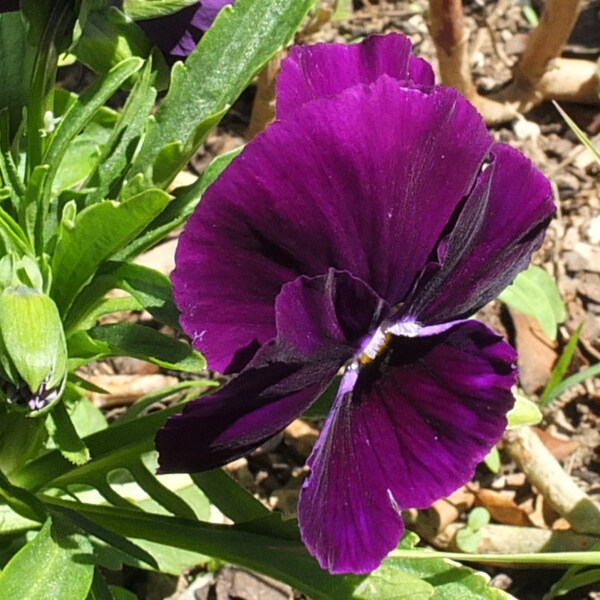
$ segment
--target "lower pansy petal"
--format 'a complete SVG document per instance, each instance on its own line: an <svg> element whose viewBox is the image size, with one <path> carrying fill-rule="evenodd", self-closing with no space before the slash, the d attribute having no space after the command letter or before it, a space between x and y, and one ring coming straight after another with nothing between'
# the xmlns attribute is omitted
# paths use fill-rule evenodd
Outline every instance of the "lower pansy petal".
<svg viewBox="0 0 600 600"><path fill-rule="evenodd" d="M306 365L296 363L290 364L289 359L279 357L276 349L266 345L261 352L264 363L248 367L234 379L215 393L190 402L181 413L170 418L156 436L156 447L159 453L159 472L197 472L215 468L249 453L280 431L307 409L333 378L344 360L335 359Z"/></svg>
<svg viewBox="0 0 600 600"><path fill-rule="evenodd" d="M388 346L375 360L345 375L335 404L309 460L311 471L300 496L299 519L303 540L322 565L333 573L368 573L398 544L403 528L399 510L412 507L422 508L453 491L472 477L475 467L500 438L506 426L506 413L514 403L510 388L515 383L514 350L487 327L477 321L461 321L447 328L423 329L418 337L393 337Z"/></svg>
<svg viewBox="0 0 600 600"><path fill-rule="evenodd" d="M278 337L264 345L241 373L217 392L189 403L181 414L171 417L157 435L156 440L161 471L201 471L219 466L246 454L280 431L303 412L329 384L341 366L354 355L368 332L387 315L388 308L368 286L348 273L331 270L325 275L312 278L302 277L285 285L277 298L276 307Z"/></svg>

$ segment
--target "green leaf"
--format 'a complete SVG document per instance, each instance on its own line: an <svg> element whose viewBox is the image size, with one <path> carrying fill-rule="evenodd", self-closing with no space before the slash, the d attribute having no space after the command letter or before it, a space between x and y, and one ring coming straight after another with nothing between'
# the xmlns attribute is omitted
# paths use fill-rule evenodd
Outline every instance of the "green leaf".
<svg viewBox="0 0 600 600"><path fill-rule="evenodd" d="M589 150L590 150L596 159L596 160L600 165L600 152L596 146L558 104L555 100L553 103L555 107L559 112L569 127L573 132L581 143Z"/></svg>
<svg viewBox="0 0 600 600"><path fill-rule="evenodd" d="M134 57L146 58L150 55L153 45L140 27L114 7L110 6L97 10L93 10L88 13L81 36L73 51L79 60L98 73L105 74L121 61ZM165 77L167 67L164 63Z"/></svg>
<svg viewBox="0 0 600 600"><path fill-rule="evenodd" d="M69 147L73 140L92 120L96 114L117 89L122 85L124 81L141 67L143 60L136 58L132 58L124 61L116 66L103 78L95 82L78 97L77 101L70 105L50 139L50 142L42 160L48 167L47 177L45 178L39 199L35 206L36 210L35 221L35 241L36 250L41 253L46 241L46 221L52 199L55 195L55 179L61 164L65 157Z"/></svg>
<svg viewBox="0 0 600 600"><path fill-rule="evenodd" d="M117 468L125 466L132 460L136 460L142 453L153 450L153 439L157 431L164 423L169 416L181 410L181 405L174 405L161 411L156 411L121 424L117 422L106 429L86 437L84 441L95 459L84 465L77 467L65 459L58 450L51 451L22 467L10 475L12 481L21 488L36 491L45 486L64 487L87 480L88 476L100 477Z"/></svg>
<svg viewBox="0 0 600 600"><path fill-rule="evenodd" d="M74 298L84 285L92 278L99 266L136 237L163 209L168 203L170 199L166 193L159 190L149 190L120 203L108 201L90 206L77 215L73 223L63 222L52 261L53 281L53 295L62 314L66 313Z"/></svg>
<svg viewBox="0 0 600 600"><path fill-rule="evenodd" d="M77 531L65 520L55 517L47 520L43 527L36 537L19 551L0 574L0 597L8 599L12 598L22 600L66 600L86 600L92 582L94 569L91 545L87 538Z"/></svg>
<svg viewBox="0 0 600 600"><path fill-rule="evenodd" d="M234 563L284 581L306 594L314 600L351 599L353 590L362 578L354 576L332 576L321 569L315 559L310 556L300 541L276 536L245 531L235 526L218 525L168 516L144 513L143 511L86 504L78 504L48 497L47 502L62 506L77 506L78 512L108 528L133 539L145 539L153 542L204 554Z"/></svg>
<svg viewBox="0 0 600 600"><path fill-rule="evenodd" d="M108 587L113 596L114 600L138 600L138 596L129 591L124 588L112 585Z"/></svg>
<svg viewBox="0 0 600 600"><path fill-rule="evenodd" d="M140 69L144 61L138 58L130 58L118 64L104 77L91 84L68 109L57 126L43 160L51 167L46 187L46 193L51 194L50 189L59 166L65 155L71 142L85 127L94 117L97 111L101 109L109 98L115 93L127 78Z"/></svg>
<svg viewBox="0 0 600 600"><path fill-rule="evenodd" d="M511 428L515 427L535 425L542 421L543 416L537 404L524 395L516 391L514 394L515 399L515 403L512 409L507 414L508 427Z"/></svg>
<svg viewBox="0 0 600 600"><path fill-rule="evenodd" d="M269 58L289 41L312 5L314 0L237 0L234 10L226 6L184 64L176 63L172 70L169 92L157 112L153 123L133 167L132 174L143 173L160 187L166 186L186 163L211 129ZM158 160L159 155L166 159L163 148L179 143L181 149L172 153L168 163Z"/></svg>
<svg viewBox="0 0 600 600"><path fill-rule="evenodd" d="M167 325L175 330L179 330L179 312L175 305L172 295L172 286L169 278L156 270L136 264L123 262L115 264L115 268L109 272L114 278L115 286L131 294L139 303L146 310L161 323Z"/></svg>
<svg viewBox="0 0 600 600"><path fill-rule="evenodd" d="M459 549L464 552L476 552L481 538L481 533L468 527L463 527L456 532L454 540Z"/></svg>
<svg viewBox="0 0 600 600"><path fill-rule="evenodd" d="M9 477L14 470L21 467L31 460L39 456L44 449L47 436L43 419L30 418L27 414L17 411L11 410L4 402L0 407L0 471Z"/></svg>
<svg viewBox="0 0 600 600"><path fill-rule="evenodd" d="M151 328L133 323L116 323L92 328L86 332L80 331L70 337L67 342L70 357L85 359L85 362L111 356L130 356L156 364L164 368L190 372L201 372L206 366L204 358L190 346L166 336Z"/></svg>
<svg viewBox="0 0 600 600"><path fill-rule="evenodd" d="M547 397L547 401L548 403L571 387L580 383L590 378L595 377L600 374L600 363L598 363L581 371L563 380L561 383L554 387Z"/></svg>
<svg viewBox="0 0 600 600"><path fill-rule="evenodd" d="M512 597L499 589L489 586L489 577L486 573L475 571L456 562L443 558L437 558L435 552L431 552L432 558L406 558L402 559L393 557L385 560L382 566L388 569L394 568L398 572L414 576L433 587L434 593L430 596L432 600L508 600Z"/></svg>
<svg viewBox="0 0 600 600"><path fill-rule="evenodd" d="M9 115L10 127L8 134L9 141L14 138L23 118L23 108L27 105L35 55L35 47L27 42L27 26L20 13L15 12L0 14L0 81L5 82L0 88L0 107L7 107Z"/></svg>
<svg viewBox="0 0 600 600"><path fill-rule="evenodd" d="M215 469L189 475L193 481L222 513L236 523L244 522L264 517L271 514L265 506L237 483L222 469Z"/></svg>
<svg viewBox="0 0 600 600"><path fill-rule="evenodd" d="M55 177L54 187L58 190L65 190L83 182L94 170L101 159L104 147L112 135L117 119L117 114L113 111L106 108L102 108L96 112L92 120L81 133L74 137L68 147L59 167Z"/></svg>
<svg viewBox="0 0 600 600"><path fill-rule="evenodd" d="M57 402L53 409L48 415L46 422L47 429L52 439L64 457L75 464L80 465L87 463L91 459L89 450L79 436L74 426L63 402Z"/></svg>
<svg viewBox="0 0 600 600"><path fill-rule="evenodd" d="M152 69L152 61L148 60L145 67L140 73L113 129L112 135L105 145L100 159L95 170L86 183L84 187L94 187L85 204L93 204L108 197L115 198L119 195L119 186L145 132L156 97L156 91L153 86L154 76Z"/></svg>
<svg viewBox="0 0 600 600"><path fill-rule="evenodd" d="M543 409L550 403L553 392L563 379L571 362L576 349L580 334L584 324L582 322L572 335L560 357L553 369L550 377L546 385L540 398L540 405Z"/></svg>
<svg viewBox="0 0 600 600"><path fill-rule="evenodd" d="M475 531L476 531L489 524L490 520L490 515L488 511L483 507L476 507L469 513L468 520L468 527Z"/></svg>
<svg viewBox="0 0 600 600"><path fill-rule="evenodd" d="M70 413L70 417L78 436L82 438L86 436L106 428L108 424L103 412L92 403L82 392L80 388L75 388L80 392L76 395L77 399L74 403ZM75 387L72 383L67 382L66 390L63 396L64 401L73 396ZM103 390L95 389L101 393L107 393Z"/></svg>
<svg viewBox="0 0 600 600"><path fill-rule="evenodd" d="M357 588L352 596L352 600L427 600L434 596L434 587L430 584L416 576L406 572L397 562L388 560L366 578Z"/></svg>
<svg viewBox="0 0 600 600"><path fill-rule="evenodd" d="M551 340L556 340L557 328L558 324L564 321L566 317L566 310L555 283L548 273L540 267L533 266L519 274L513 283L502 292L498 297L501 301L527 315L534 317L539 323L547 337Z"/></svg>
<svg viewBox="0 0 600 600"><path fill-rule="evenodd" d="M126 15L135 20L139 20L156 18L173 13L197 2L197 0L124 0L123 5L123 10Z"/></svg>
<svg viewBox="0 0 600 600"><path fill-rule="evenodd" d="M202 175L196 182L188 186L178 188L173 191L174 199L166 208L150 225L144 233L115 257L121 260L131 260L148 248L154 245L168 234L186 221L200 200L203 193L208 187L223 171L228 165L244 148L240 147L235 149L216 158L211 162Z"/></svg>
<svg viewBox="0 0 600 600"><path fill-rule="evenodd" d="M494 446L486 456L484 459L484 462L488 469L493 473L499 473L501 465L500 455L497 446Z"/></svg>
<svg viewBox="0 0 600 600"><path fill-rule="evenodd" d="M64 515L78 527L92 536L106 543L111 547L143 564L158 569L158 565L151 555L147 553L144 549L133 543L118 533L107 529L98 524L76 511L61 509L57 511Z"/></svg>
<svg viewBox="0 0 600 600"><path fill-rule="evenodd" d="M121 424L139 417L139 415L153 404L166 399L172 396L181 395L182 392L187 392L188 399L197 397L203 393L207 388L220 385L216 381L205 379L195 379L193 380L183 381L171 386L166 387L146 394L135 401L118 419L118 423Z"/></svg>

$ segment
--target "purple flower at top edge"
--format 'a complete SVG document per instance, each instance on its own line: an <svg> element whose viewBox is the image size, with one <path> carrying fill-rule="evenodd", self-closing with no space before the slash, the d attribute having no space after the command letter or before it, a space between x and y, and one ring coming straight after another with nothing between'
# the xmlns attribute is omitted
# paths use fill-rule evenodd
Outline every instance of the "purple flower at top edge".
<svg viewBox="0 0 600 600"><path fill-rule="evenodd" d="M17 11L20 9L19 4L19 0L0 0L0 13L3 13Z"/></svg>
<svg viewBox="0 0 600 600"><path fill-rule="evenodd" d="M219 391L191 402L156 434L161 472L199 471L218 467L255 449L305 411L343 369L337 397L307 464L311 469L301 492L297 516L303 541L322 566L333 573L369 573L397 545L403 530L402 508L423 508L469 481L477 465L504 433L515 377L515 351L485 324L468 318L501 291L528 263L554 213L549 182L515 149L492 141L478 112L453 89L434 85L430 65L410 55L410 40L397 34L370 37L358 45L321 44L293 48L278 79L277 120L252 142L207 191L180 238L172 280L182 326L213 369L238 374Z"/></svg>
<svg viewBox="0 0 600 600"><path fill-rule="evenodd" d="M161 50L167 61L171 64L188 56L195 48L203 33L207 31L219 12L224 6L233 4L234 0L203 0L184 8L170 15L153 19L138 21L138 23L154 43Z"/></svg>

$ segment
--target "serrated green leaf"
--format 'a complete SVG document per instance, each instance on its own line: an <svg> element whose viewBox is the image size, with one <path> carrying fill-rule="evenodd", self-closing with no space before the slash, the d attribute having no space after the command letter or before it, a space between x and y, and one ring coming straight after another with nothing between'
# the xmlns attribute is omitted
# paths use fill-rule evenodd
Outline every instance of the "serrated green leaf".
<svg viewBox="0 0 600 600"><path fill-rule="evenodd" d="M381 566L367 577L357 588L352 596L352 600L427 600L434 596L434 587L425 581L398 568L395 562L385 561Z"/></svg>
<svg viewBox="0 0 600 600"><path fill-rule="evenodd" d="M168 184L189 159L217 119L232 104L254 75L268 60L272 55L289 41L312 5L314 0L237 0L234 10L226 6L184 64L176 63L171 74L171 83L168 94L156 113L156 119L150 129L133 167L132 173L143 173L160 186ZM183 150L167 171L163 169L159 180L152 173L153 169L161 167L155 160L164 147L174 143L181 143Z"/></svg>
<svg viewBox="0 0 600 600"><path fill-rule="evenodd" d="M513 598L501 590L489 586L489 577L486 573L475 571L456 562L447 559L434 557L436 553L432 552L432 558L401 559L397 558L388 558L384 563L392 562L398 570L416 577L433 586L434 592L431 596L432 600L506 600Z"/></svg>
<svg viewBox="0 0 600 600"><path fill-rule="evenodd" d="M46 425L50 436L63 456L68 460L76 465L86 464L91 458L89 450L78 434L74 426L63 402L57 402L46 420Z"/></svg>
<svg viewBox="0 0 600 600"><path fill-rule="evenodd" d="M136 237L164 208L171 199L167 194L159 190L149 190L120 203L108 201L90 206L79 213L72 225L63 222L52 261L53 283L52 294L61 311L64 315L79 291L92 278L99 266Z"/></svg>
<svg viewBox="0 0 600 600"><path fill-rule="evenodd" d="M38 600L42 597L46 600L86 600L92 583L94 567L91 545L87 538L77 531L64 520L57 517L48 519L36 537L19 551L0 574L0 598L25 600Z"/></svg>
<svg viewBox="0 0 600 600"><path fill-rule="evenodd" d="M105 145L102 154L95 171L86 182L85 186L95 188L86 201L86 205L93 204L107 198L116 198L119 194L119 185L125 176L126 171L145 133L147 125L156 96L156 91L153 86L154 76L152 69L152 61L148 60L145 67L140 73L114 127L110 138Z"/></svg>
<svg viewBox="0 0 600 600"><path fill-rule="evenodd" d="M135 20L152 19L171 14L197 2L197 0L124 0L123 5L123 10L126 15Z"/></svg>
<svg viewBox="0 0 600 600"><path fill-rule="evenodd" d="M94 117L97 111L101 109L109 98L118 90L125 80L141 68L143 61L138 58L128 58L117 65L104 77L96 81L80 95L76 102L70 105L68 109L58 124L43 159L45 164L49 165L50 171L46 186L46 194L50 194L50 189L59 166L64 157L71 142L85 127Z"/></svg>
<svg viewBox="0 0 600 600"><path fill-rule="evenodd" d="M501 301L527 315L534 317L539 323L547 337L551 340L556 340L557 325L566 319L566 310L555 283L548 273L540 267L532 266L530 268L519 274L513 283L498 296Z"/></svg>
<svg viewBox="0 0 600 600"><path fill-rule="evenodd" d="M69 338L67 342L70 356L85 359L85 362L111 356L130 356L156 364L164 368L192 372L201 372L206 366L204 358L189 346L162 334L152 328L133 323L116 323L92 328L86 332L80 331Z"/></svg>
<svg viewBox="0 0 600 600"><path fill-rule="evenodd" d="M515 427L535 425L542 421L543 416L537 404L524 395L518 392L514 392L515 401L515 405L507 414L508 427L512 428Z"/></svg>

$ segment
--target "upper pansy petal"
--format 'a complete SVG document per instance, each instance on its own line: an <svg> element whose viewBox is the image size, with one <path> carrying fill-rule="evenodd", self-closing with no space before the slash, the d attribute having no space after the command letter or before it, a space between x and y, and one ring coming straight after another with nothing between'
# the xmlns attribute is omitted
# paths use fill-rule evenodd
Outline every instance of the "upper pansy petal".
<svg viewBox="0 0 600 600"><path fill-rule="evenodd" d="M440 323L467 317L497 296L529 263L532 253L540 247L547 227L555 211L549 181L518 151L505 144L495 144L490 153L490 164L479 176L473 190L461 208L451 230L440 245L441 266L432 264L415 287L410 297L405 303L403 312L423 323Z"/></svg>
<svg viewBox="0 0 600 600"><path fill-rule="evenodd" d="M180 239L173 278L175 300L182 313L181 324L199 350L205 353L211 368L227 370L239 349L259 346L275 336L274 300L283 284L301 275L316 276L331 268L348 271L365 282L391 305L403 300L431 255L456 208L472 186L492 141L480 116L456 91L448 88L408 89L384 74L369 86L353 86L333 98L315 100L296 110L290 118L275 123L254 140L207 191Z"/></svg>
<svg viewBox="0 0 600 600"><path fill-rule="evenodd" d="M285 118L306 102L319 98L335 95L348 88L358 84L370 84L383 74L404 82L409 80L418 84L430 86L434 84L434 75L431 66L425 61L411 55L411 43L409 38L399 34L391 33L384 36L378 35L370 36L360 43L347 45L319 43L314 45L295 46L290 51L289 57L282 62L281 69L277 79L277 100L276 105L277 119Z"/></svg>
<svg viewBox="0 0 600 600"><path fill-rule="evenodd" d="M169 15L152 19L138 21L138 23L154 43L161 51L169 63L187 57L195 48L200 39L202 34L208 30L220 10L227 4L232 4L234 0L203 0L185 7Z"/></svg>
<svg viewBox="0 0 600 600"><path fill-rule="evenodd" d="M204 32L208 30L212 24L218 13L222 10L224 6L233 4L234 0L201 0L200 6L194 15L192 22L193 26Z"/></svg>
<svg viewBox="0 0 600 600"><path fill-rule="evenodd" d="M341 366L356 352L365 336L375 323L387 315L388 308L367 285L347 273L330 270L326 275L313 278L301 277L283 287L276 304L278 337L263 346L240 374L215 393L189 403L181 414L171 417L156 436L161 471L198 471L213 468L248 453L285 427L289 422L300 415L329 384Z"/></svg>
<svg viewBox="0 0 600 600"><path fill-rule="evenodd" d="M515 381L514 350L497 335L477 321L461 321L443 328L422 329L419 337L394 337L386 351L373 362L361 367L359 372L349 371L343 379L335 404L309 460L311 472L302 489L299 505L299 522L303 540L322 566L334 573L366 573L377 567L383 559L398 543L403 528L399 510L410 507L422 508L453 491L472 477L475 467L500 438L506 426L505 415L514 402L510 389Z"/></svg>

